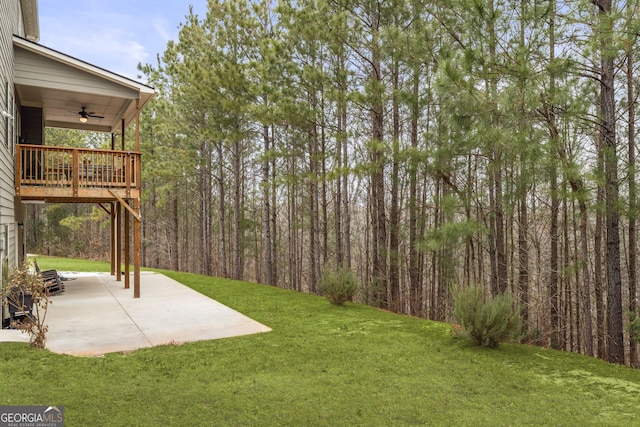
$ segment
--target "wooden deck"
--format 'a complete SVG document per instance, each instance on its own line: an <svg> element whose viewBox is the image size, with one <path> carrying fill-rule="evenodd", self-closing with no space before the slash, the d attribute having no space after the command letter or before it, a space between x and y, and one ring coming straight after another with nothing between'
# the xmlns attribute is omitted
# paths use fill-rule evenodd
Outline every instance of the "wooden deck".
<svg viewBox="0 0 640 427"><path fill-rule="evenodd" d="M141 153L132 151L96 150L92 149L29 145L17 145L15 174L16 195L26 201L71 202L76 203L104 202L126 199L140 199L140 165Z"/></svg>

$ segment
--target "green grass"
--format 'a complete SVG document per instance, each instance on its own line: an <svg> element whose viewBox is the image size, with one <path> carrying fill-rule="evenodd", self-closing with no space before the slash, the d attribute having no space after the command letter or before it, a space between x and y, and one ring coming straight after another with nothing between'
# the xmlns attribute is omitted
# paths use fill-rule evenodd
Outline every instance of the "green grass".
<svg viewBox="0 0 640 427"><path fill-rule="evenodd" d="M438 425L450 426L541 425L567 426L640 425L640 372L579 355L519 345L502 345L495 350L469 346L466 342L452 337L449 325L393 314L359 305L334 306L322 298L255 284L166 271L165 274L273 328L269 333L173 346L165 346L96 358L81 358L34 350L24 344L0 343L0 377L4 379L0 405L64 405L66 426L155 426L159 425L360 426ZM83 271L82 261L38 257L41 267Z"/></svg>
<svg viewBox="0 0 640 427"><path fill-rule="evenodd" d="M31 255L29 256L37 260L38 264L42 270L53 269L60 271L83 272L110 272L110 265L108 262L68 258L62 258L39 255Z"/></svg>

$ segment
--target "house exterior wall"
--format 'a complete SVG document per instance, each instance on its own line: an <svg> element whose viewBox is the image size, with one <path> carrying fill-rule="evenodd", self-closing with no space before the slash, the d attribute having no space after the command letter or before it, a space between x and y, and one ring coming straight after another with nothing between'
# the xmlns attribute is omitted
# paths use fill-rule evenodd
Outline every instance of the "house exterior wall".
<svg viewBox="0 0 640 427"><path fill-rule="evenodd" d="M25 31L22 17L21 2L14 0L0 0L0 112L6 112L13 115L13 119L0 116L0 257L3 265L11 266L17 264L19 255L18 244L23 241L18 235L21 229L15 219L14 160L15 146L17 142L19 125L19 111L16 105L14 86L14 58L12 38L14 34L24 36Z"/></svg>

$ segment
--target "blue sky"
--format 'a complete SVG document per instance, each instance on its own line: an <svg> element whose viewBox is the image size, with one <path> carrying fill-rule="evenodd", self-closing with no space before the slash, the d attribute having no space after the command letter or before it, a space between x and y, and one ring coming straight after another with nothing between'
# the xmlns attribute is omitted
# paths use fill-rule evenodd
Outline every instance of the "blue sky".
<svg viewBox="0 0 640 427"><path fill-rule="evenodd" d="M85 0L78 1L57 0L39 0L40 43L61 52L127 77L137 79L137 64L141 62L156 65L156 55L164 52L167 42L177 39L179 23L184 23L189 10L189 5L193 5L195 13L201 16L205 14L207 0Z"/></svg>

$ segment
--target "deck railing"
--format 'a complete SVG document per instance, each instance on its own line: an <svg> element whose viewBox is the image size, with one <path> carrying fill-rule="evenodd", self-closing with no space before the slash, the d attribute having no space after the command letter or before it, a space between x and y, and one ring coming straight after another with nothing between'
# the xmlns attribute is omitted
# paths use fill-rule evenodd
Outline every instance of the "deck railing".
<svg viewBox="0 0 640 427"><path fill-rule="evenodd" d="M141 153L130 151L99 150L80 148L73 148L19 144L16 151L16 187L31 186L54 188L72 188L76 194L78 189L94 188L99 189L135 189L139 188Z"/></svg>

